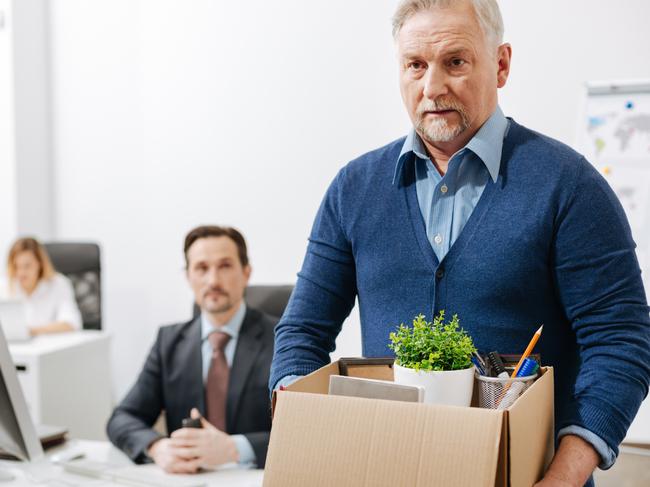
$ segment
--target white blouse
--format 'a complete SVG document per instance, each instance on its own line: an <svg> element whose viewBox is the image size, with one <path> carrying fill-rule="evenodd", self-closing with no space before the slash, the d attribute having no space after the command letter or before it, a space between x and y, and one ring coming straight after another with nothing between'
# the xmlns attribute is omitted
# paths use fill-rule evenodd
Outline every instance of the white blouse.
<svg viewBox="0 0 650 487"><path fill-rule="evenodd" d="M71 325L74 329L79 330L82 326L82 317L77 305L71 281L61 273L56 273L52 278L40 280L31 295L27 296L17 283L9 297L24 301L27 323L28 327L36 327L46 325L53 322L65 322Z"/></svg>

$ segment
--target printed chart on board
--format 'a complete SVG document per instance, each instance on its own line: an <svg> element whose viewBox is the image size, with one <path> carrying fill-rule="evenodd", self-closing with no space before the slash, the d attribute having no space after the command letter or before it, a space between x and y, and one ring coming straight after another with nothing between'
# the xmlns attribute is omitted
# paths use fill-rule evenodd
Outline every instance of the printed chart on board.
<svg viewBox="0 0 650 487"><path fill-rule="evenodd" d="M580 122L577 148L603 175L617 194L628 217L637 246L637 252L641 267L646 275L646 288L650 288L650 80L646 83L630 83L594 84L588 86L584 114Z"/></svg>
<svg viewBox="0 0 650 487"><path fill-rule="evenodd" d="M580 119L577 144L577 149L600 171L618 196L627 215L637 247L637 252L647 294L650 300L650 80L639 82L592 83L588 85L583 115ZM646 399L628 432L626 442L650 444L650 399Z"/></svg>

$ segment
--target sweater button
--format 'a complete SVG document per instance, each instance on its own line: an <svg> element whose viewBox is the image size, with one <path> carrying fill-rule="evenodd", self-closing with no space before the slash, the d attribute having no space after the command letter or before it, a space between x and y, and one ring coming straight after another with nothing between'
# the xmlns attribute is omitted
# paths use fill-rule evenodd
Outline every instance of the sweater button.
<svg viewBox="0 0 650 487"><path fill-rule="evenodd" d="M436 278L441 279L444 275L444 269L442 268L438 268L435 273Z"/></svg>

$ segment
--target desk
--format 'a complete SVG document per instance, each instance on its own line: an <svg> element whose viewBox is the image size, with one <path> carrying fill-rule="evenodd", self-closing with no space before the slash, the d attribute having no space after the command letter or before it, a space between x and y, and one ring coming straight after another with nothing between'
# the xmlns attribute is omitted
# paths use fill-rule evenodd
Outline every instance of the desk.
<svg viewBox="0 0 650 487"><path fill-rule="evenodd" d="M87 330L75 332L38 336L27 342L11 343L9 347L12 358L17 368L18 377L31 415L35 424L47 424L67 427L71 437L89 439L105 439L105 424L111 412L111 387L109 357L110 336L104 332Z"/></svg>
<svg viewBox="0 0 650 487"><path fill-rule="evenodd" d="M37 481L30 478L26 464L0 460L0 469L10 472L16 477L13 481L0 483L1 487L24 487L33 485L71 487L86 485L102 487L114 484L64 472L62 467L52 466L48 468L47 479L42 477ZM47 458L62 450L71 449L83 451L88 459L96 461L109 463L117 467L124 466L132 466L132 468L153 470L159 468L154 465L135 466L123 453L106 441L71 440L64 445L50 449L46 453ZM263 479L263 470L248 470L233 468L225 468L221 470L197 474L191 478L199 478L210 486L219 487L261 487ZM174 478L182 478L187 476L174 476Z"/></svg>

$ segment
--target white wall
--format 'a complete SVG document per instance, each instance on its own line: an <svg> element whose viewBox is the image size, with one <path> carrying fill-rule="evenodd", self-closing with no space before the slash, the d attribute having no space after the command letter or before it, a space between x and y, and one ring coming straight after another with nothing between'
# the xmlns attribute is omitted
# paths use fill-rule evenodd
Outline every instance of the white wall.
<svg viewBox="0 0 650 487"><path fill-rule="evenodd" d="M121 396L134 378L159 324L188 319L191 299L183 278L181 245L184 234L196 224L208 222L237 225L248 238L254 271L253 283L293 282L302 259L310 226L323 192L337 171L347 160L404 134L409 124L400 102L389 21L397 0L371 0L315 2L251 0L247 2L132 0L61 0L52 2L52 33L56 219L56 233L60 239L87 238L101 242L104 254L106 328L114 333L114 368L116 396ZM570 143L574 140L584 81L594 79L650 77L648 58L650 2L640 0L612 3L606 0L545 1L502 0L501 5L514 54L511 79L500 95L503 110L521 123ZM359 354L358 326L353 318L339 343L343 354Z"/></svg>
<svg viewBox="0 0 650 487"><path fill-rule="evenodd" d="M19 235L38 234L45 239L51 238L54 230L54 220L51 149L50 96L48 30L49 16L47 0L13 0L13 30L14 58L13 62L14 92L15 153L17 190L17 231Z"/></svg>
<svg viewBox="0 0 650 487"><path fill-rule="evenodd" d="M102 242L104 254L106 328L115 333L114 364L116 394L120 397L131 382L160 324L188 319L192 300L182 274L182 236L199 223L214 222L239 226L249 241L254 283L293 282L303 256L310 225L325 188L340 166L355 156L401 135L408 125L401 108L393 66L392 43L388 26L394 2L331 2L317 8L304 2L248 2L248 9L235 2L196 1L192 2L67 0L53 3L52 14L57 236L63 239L89 238ZM348 355L359 355L358 325L349 328Z"/></svg>
<svg viewBox="0 0 650 487"><path fill-rule="evenodd" d="M37 234L44 238L51 238L54 229L53 216L51 146L49 90L49 38L47 28L49 21L46 0L0 0L0 248L3 252L18 235ZM0 274L4 274L4 266L0 266Z"/></svg>
<svg viewBox="0 0 650 487"><path fill-rule="evenodd" d="M630 0L615 3L607 0L547 0L543 2L528 0L500 0L506 30L505 39L513 45L513 61L510 79L501 94L501 104L505 112L521 123L570 144L576 140L578 117L582 106L584 81L600 80L646 78L650 76L650 56L647 49L650 44L650 31L647 27L647 20L650 16L650 3L645 0Z"/></svg>
<svg viewBox="0 0 650 487"><path fill-rule="evenodd" d="M17 222L16 177L14 132L14 95L13 64L13 39L11 34L9 22L12 14L11 4L10 0L0 0L0 248L4 249L15 238Z"/></svg>

